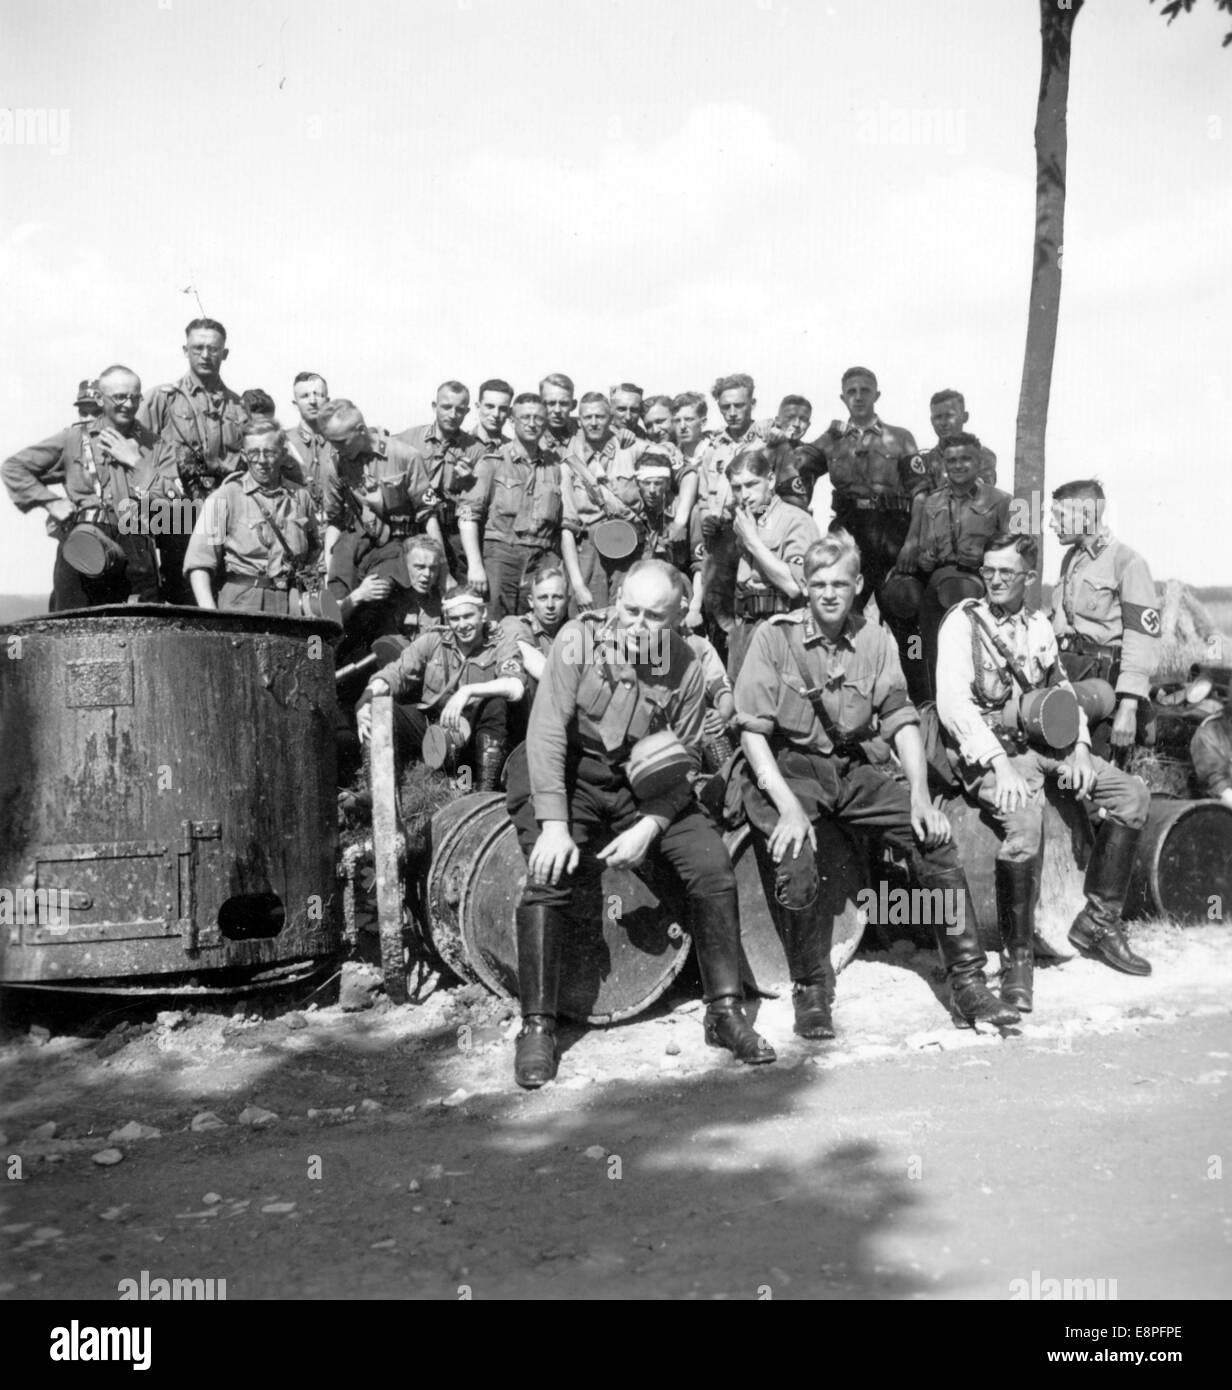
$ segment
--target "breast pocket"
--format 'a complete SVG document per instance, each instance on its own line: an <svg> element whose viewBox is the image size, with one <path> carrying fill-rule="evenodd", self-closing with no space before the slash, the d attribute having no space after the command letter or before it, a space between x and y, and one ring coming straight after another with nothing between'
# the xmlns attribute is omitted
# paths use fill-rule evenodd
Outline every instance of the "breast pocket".
<svg viewBox="0 0 1232 1390"><path fill-rule="evenodd" d="M628 737L630 741L635 741L653 733L658 732L668 727L668 717L667 698L661 694L643 687L640 693L640 697L628 728Z"/></svg>
<svg viewBox="0 0 1232 1390"><path fill-rule="evenodd" d="M847 737L863 732L871 726L873 715L873 689L876 675L870 673L866 675L849 675L845 677L839 692L839 711L836 722L840 732Z"/></svg>
<svg viewBox="0 0 1232 1390"><path fill-rule="evenodd" d="M515 480L497 476L493 481L490 509L493 516L503 521L510 521L518 514L521 497L521 485Z"/></svg>
<svg viewBox="0 0 1232 1390"><path fill-rule="evenodd" d="M613 688L593 671L587 671L580 682L577 695L577 708L596 724L600 721L610 705L613 695Z"/></svg>

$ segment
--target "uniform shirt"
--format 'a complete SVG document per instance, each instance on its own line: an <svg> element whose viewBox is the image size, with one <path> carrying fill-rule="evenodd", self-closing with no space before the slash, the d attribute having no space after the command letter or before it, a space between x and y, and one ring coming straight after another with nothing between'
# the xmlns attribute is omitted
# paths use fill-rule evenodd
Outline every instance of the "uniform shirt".
<svg viewBox="0 0 1232 1390"><path fill-rule="evenodd" d="M1144 559L1105 530L1098 536L1069 547L1062 563L1060 580L1052 596L1052 623L1057 636L1075 633L1096 643L1121 647L1120 670L1116 685L1116 695L1148 698L1151 678L1157 663L1161 624L1155 585Z"/></svg>
<svg viewBox="0 0 1232 1390"><path fill-rule="evenodd" d="M1226 710L1222 713L1211 715L1197 727L1190 744L1190 756L1196 778L1203 796L1218 800L1225 791L1232 790L1232 710Z"/></svg>
<svg viewBox="0 0 1232 1390"><path fill-rule="evenodd" d="M329 524L340 529L378 529L376 515L366 506L362 507L353 495L371 490L380 483L405 478L407 500L383 517L394 536L411 534L416 522L424 516L424 495L429 489L429 480L423 458L417 450L381 431L369 430L369 449L347 461L335 453L324 475L323 498L325 518Z"/></svg>
<svg viewBox="0 0 1232 1390"><path fill-rule="evenodd" d="M457 523L457 505L460 498L469 495L476 483L476 470L487 449L475 436L463 430L451 439L442 434L436 421L411 428L393 437L418 451L423 458L428 475L429 489L422 497L424 516L436 515L443 529L454 529Z"/></svg>
<svg viewBox="0 0 1232 1390"><path fill-rule="evenodd" d="M536 615L532 612L521 615L509 615L499 621L496 637L496 664L498 677L515 677L524 684L527 699L532 698L537 683L528 675L519 643L525 643L547 658L556 636L545 629Z"/></svg>
<svg viewBox="0 0 1232 1390"><path fill-rule="evenodd" d="M701 634L691 633L686 636L686 640L702 667L705 692L708 703L712 706L716 705L722 694L732 694L733 688L724 665L712 643Z"/></svg>
<svg viewBox="0 0 1232 1390"><path fill-rule="evenodd" d="M476 425L471 436L480 447L483 453L489 453L494 451L507 441L504 435L494 437L489 434L482 423Z"/></svg>
<svg viewBox="0 0 1232 1390"><path fill-rule="evenodd" d="M333 465L335 454L334 445L302 423L297 427L286 432L287 453L297 466L298 477L284 466L284 473L307 487L311 495L319 521L324 523L324 481L327 470Z"/></svg>
<svg viewBox="0 0 1232 1390"><path fill-rule="evenodd" d="M705 701L702 668L681 635L667 630L653 635L652 661L644 664L621 664L612 614L588 614L564 624L553 645L530 715L527 744L534 813L538 821L568 821L567 753L584 745L593 755L612 763L624 762L633 743L649 734L669 728L676 734L699 768L701 735ZM668 823L688 805L693 795L691 782L683 776L677 788L659 798L640 803L639 810Z"/></svg>
<svg viewBox="0 0 1232 1390"><path fill-rule="evenodd" d="M944 565L960 564L977 568L982 562L987 543L1007 529L1011 502L1009 495L980 481L971 492L961 493L954 492L948 483L924 497L920 534L919 568L925 575Z"/></svg>
<svg viewBox="0 0 1232 1390"><path fill-rule="evenodd" d="M272 516L298 562L307 560L318 540L308 489L284 480L278 489L262 494L250 472L233 475L205 499L192 533L184 559L184 572L199 569L247 577L288 578L294 568L266 516Z"/></svg>
<svg viewBox="0 0 1232 1390"><path fill-rule="evenodd" d="M801 659L813 690L820 690L820 700L839 739L871 738L876 732L889 741L902 727L919 724L919 717L909 697L895 641L888 630L852 612L833 643L816 626L808 609L771 617L757 627L735 684L734 697L742 728L770 737L777 732L796 746L820 753L834 752L834 742L805 691L796 657Z"/></svg>
<svg viewBox="0 0 1232 1390"><path fill-rule="evenodd" d="M132 435L140 447L140 460L131 470L110 466L106 449L99 436L111 426L101 417L95 420L74 424L36 445L30 446L5 460L0 473L15 505L23 512L60 498L48 484L59 484L77 512L100 507L104 500L112 506L123 499L123 483L118 493L111 474L116 472L124 476L129 496L134 499L146 494L154 479L157 441L149 431L135 424Z"/></svg>
<svg viewBox="0 0 1232 1390"><path fill-rule="evenodd" d="M930 489L935 490L944 486L947 481L942 454L939 443L922 456L928 473ZM991 486L996 486L997 475L996 466L996 454L991 450L981 444L976 477Z"/></svg>
<svg viewBox="0 0 1232 1390"><path fill-rule="evenodd" d="M555 546L558 542L562 518L561 465L556 454L545 450L533 461L520 441L515 440L502 446L496 453L485 456L478 468L476 486L468 501L459 504L458 518L477 521L485 526L485 539L534 547Z"/></svg>
<svg viewBox="0 0 1232 1390"><path fill-rule="evenodd" d="M569 447L580 431L580 425L576 417L568 417L564 431L560 436L553 434L549 428L545 428L539 440L540 450L552 453L558 457ZM516 438L512 431L512 418L505 427L510 431L510 441Z"/></svg>
<svg viewBox="0 0 1232 1390"><path fill-rule="evenodd" d="M973 621L968 610L976 612L1013 655L1033 689L1047 685L1060 657L1055 636L1046 614L1021 608L1012 615L982 599L962 603L948 611L939 630L936 680L938 716L966 764L986 766L1004 749L989 724L1000 724L1000 712L1018 689L1005 661ZM1080 710L1078 743L1089 745L1090 739L1085 714ZM1070 689L1068 680L1060 679L1053 683Z"/></svg>
<svg viewBox="0 0 1232 1390"><path fill-rule="evenodd" d="M210 393L193 373L189 372L177 382L158 386L139 408L138 419L142 426L158 437L157 464L167 495L181 495L182 488L178 464L187 448L198 447L213 473L201 479L202 490L211 490L239 465L245 426L252 417L239 396L224 385Z"/></svg>
<svg viewBox="0 0 1232 1390"><path fill-rule="evenodd" d="M772 496L768 504L756 521L757 529L762 540L771 551L787 564L799 586L800 595L804 593L803 558L810 545L820 539L816 524L807 513L786 504L778 496ZM787 598L783 591L764 577L760 569L741 548L736 579L736 593L742 596L774 594Z"/></svg>
<svg viewBox="0 0 1232 1390"><path fill-rule="evenodd" d="M639 558L662 560L678 569L683 573L700 568L701 560L691 560L687 535L672 535L675 525L673 512L667 507L656 516L650 514L639 494L634 510L639 538Z"/></svg>
<svg viewBox="0 0 1232 1390"><path fill-rule="evenodd" d="M562 527L579 536L610 515L614 517L623 516L606 489L600 488L599 500L594 497L578 472L570 466L572 460L581 463L598 482L606 481L618 500L625 507L635 511L640 501L635 475L636 450L621 445L616 437L611 435L597 448L592 447L580 429L561 457Z"/></svg>
<svg viewBox="0 0 1232 1390"><path fill-rule="evenodd" d="M910 431L884 423L875 415L870 424L862 428L850 419L845 426L836 421L810 448L816 474L828 472L834 493L835 511L846 501L879 499L903 504L916 492L928 487L929 475Z"/></svg>
<svg viewBox="0 0 1232 1390"><path fill-rule="evenodd" d="M460 686L496 680L496 633L490 624L485 624L478 646L469 656L462 652L452 631L447 627L436 628L415 637L394 662L380 669L373 679L385 680L395 701L413 702L416 708L429 711L442 707Z"/></svg>

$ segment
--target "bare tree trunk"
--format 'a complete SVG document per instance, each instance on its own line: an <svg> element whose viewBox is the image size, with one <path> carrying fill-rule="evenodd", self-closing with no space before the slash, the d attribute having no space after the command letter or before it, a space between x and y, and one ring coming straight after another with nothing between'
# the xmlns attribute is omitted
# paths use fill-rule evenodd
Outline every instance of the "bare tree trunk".
<svg viewBox="0 0 1232 1390"><path fill-rule="evenodd" d="M1060 302L1067 149L1067 107L1072 28L1085 0L1072 0L1072 5L1060 8L1064 0L1039 0L1041 23L1041 73L1035 130L1037 174L1036 225L1026 344L1016 431L1014 493L1029 507L1033 531L1045 519L1045 439Z"/></svg>

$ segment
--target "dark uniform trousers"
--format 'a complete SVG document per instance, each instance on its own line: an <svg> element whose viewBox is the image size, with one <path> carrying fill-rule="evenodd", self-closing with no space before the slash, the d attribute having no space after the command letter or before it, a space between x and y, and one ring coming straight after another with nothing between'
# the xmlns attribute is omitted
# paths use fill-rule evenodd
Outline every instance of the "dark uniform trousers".
<svg viewBox="0 0 1232 1390"><path fill-rule="evenodd" d="M393 707L393 731L397 752L404 761L420 755L425 734L430 725L439 722L440 709L426 711L413 703L395 703ZM458 750L457 759L459 766L469 760L474 767L479 766L474 757L476 740L480 733L489 734L505 742L508 704L503 697L494 696L480 700L474 708L469 709L465 716L471 727L471 738Z"/></svg>
<svg viewBox="0 0 1232 1390"><path fill-rule="evenodd" d="M579 866L572 875L562 874L558 885L527 883L519 906L567 909L576 896L582 902L596 891L604 866L595 852L638 821L641 815L618 764L609 757L570 745L566 763L566 785L569 789L569 832L580 848ZM715 826L694 800L685 807L657 838L648 857L660 856L679 879L689 897L710 898L735 889L736 883L729 854ZM526 748L522 746L509 761L507 807L516 828L523 853L528 860L539 835L530 788Z"/></svg>
<svg viewBox="0 0 1232 1390"><path fill-rule="evenodd" d="M529 609L532 574L541 561L548 557L558 561L559 557L554 545L540 543L526 544L513 543L493 538L485 538L483 545L483 561L489 587L489 618L494 623L504 617L521 615Z"/></svg>
<svg viewBox="0 0 1232 1390"><path fill-rule="evenodd" d="M144 535L126 533L111 525L95 523L123 548L126 561L124 568L108 576L91 577L81 574L63 559L62 544L58 547L53 569L53 590L51 610L58 612L110 604L124 604L132 595L145 604L162 602L155 555L151 538Z"/></svg>
<svg viewBox="0 0 1232 1390"><path fill-rule="evenodd" d="M856 756L823 753L784 746L776 750L776 761L781 774L812 823L830 816L862 835L875 835L909 856L917 881L925 887L961 867L954 842L925 850L917 841L911 823L909 791L905 784ZM774 866L775 895L778 903L790 910L801 910L813 904L820 888L816 853L806 844L799 854ZM779 819L779 812L767 795L749 780L743 788L744 809L754 834L760 864L769 864L766 841Z"/></svg>
<svg viewBox="0 0 1232 1390"><path fill-rule="evenodd" d="M864 587L855 600L854 611L862 613L872 597L879 594L895 563L907 536L910 524L910 511L856 508L844 499L836 495L834 524L849 531L859 546ZM910 696L917 705L931 698L931 681L922 655L914 652L911 639L919 637L916 619L902 619L884 612L880 619L895 637Z"/></svg>

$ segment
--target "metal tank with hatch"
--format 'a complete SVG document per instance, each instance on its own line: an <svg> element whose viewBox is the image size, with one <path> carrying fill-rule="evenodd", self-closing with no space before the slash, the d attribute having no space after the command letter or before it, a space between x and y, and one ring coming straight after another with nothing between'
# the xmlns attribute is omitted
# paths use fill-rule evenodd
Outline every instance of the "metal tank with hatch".
<svg viewBox="0 0 1232 1390"><path fill-rule="evenodd" d="M132 604L55 614L0 627L0 985L155 992L229 992L290 983L312 974L340 951L340 895L336 875L333 624L318 620Z"/></svg>

